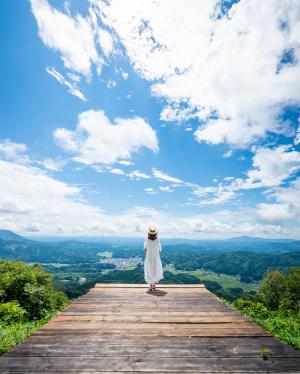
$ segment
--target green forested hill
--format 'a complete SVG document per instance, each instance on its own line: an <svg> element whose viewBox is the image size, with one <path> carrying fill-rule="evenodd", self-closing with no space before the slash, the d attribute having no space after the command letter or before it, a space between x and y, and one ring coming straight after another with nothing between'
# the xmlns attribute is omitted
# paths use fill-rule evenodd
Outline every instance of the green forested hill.
<svg viewBox="0 0 300 374"><path fill-rule="evenodd" d="M240 275L242 280L260 280L268 269L283 269L294 266L300 266L300 250L296 251L277 254L271 253L259 253L247 251L222 251L217 253L212 251L200 252L196 249L186 251L180 250L177 248L172 247L163 254L164 260L168 263L173 263L176 268L191 271L201 268L211 270L217 273L223 273L233 275Z"/></svg>
<svg viewBox="0 0 300 374"><path fill-rule="evenodd" d="M18 258L19 260L27 262L39 262L48 263L52 262L63 263L77 263L80 261L87 262L95 259L97 254L104 246L110 251L111 247L109 244L89 243L84 243L76 241L69 241L49 243L34 241L29 241L1 240L0 238L0 258L14 259Z"/></svg>
<svg viewBox="0 0 300 374"><path fill-rule="evenodd" d="M241 237L227 240L201 241L187 241L175 239L173 243L169 240L162 240L163 248L161 255L163 264L172 264L179 270L193 271L201 268L219 273L240 276L242 281L249 282L260 280L267 270L274 269L282 270L294 266L300 266L300 248L299 241L285 240L269 240L257 238ZM98 263L100 268L99 259L99 252L109 252L113 258L129 258L138 256L143 257L142 239L123 240L117 245L117 239L102 238L103 240L84 242L73 240L58 241L50 242L29 240L7 230L0 230L0 258L9 259L16 259L27 262L73 264L87 266L92 263Z"/></svg>

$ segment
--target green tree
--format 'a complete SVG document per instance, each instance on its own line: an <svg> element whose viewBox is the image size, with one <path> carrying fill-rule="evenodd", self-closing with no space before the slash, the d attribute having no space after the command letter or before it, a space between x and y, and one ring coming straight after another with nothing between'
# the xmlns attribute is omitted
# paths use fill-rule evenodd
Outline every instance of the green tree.
<svg viewBox="0 0 300 374"><path fill-rule="evenodd" d="M295 267L290 269L290 273L285 277L285 291L283 296L282 299L280 307L283 310L292 310L299 311L300 309L300 267Z"/></svg>
<svg viewBox="0 0 300 374"><path fill-rule="evenodd" d="M285 278L282 272L278 271L269 271L261 281L257 291L257 294L259 298L267 308L272 309L278 309L279 305L283 298L285 291Z"/></svg>

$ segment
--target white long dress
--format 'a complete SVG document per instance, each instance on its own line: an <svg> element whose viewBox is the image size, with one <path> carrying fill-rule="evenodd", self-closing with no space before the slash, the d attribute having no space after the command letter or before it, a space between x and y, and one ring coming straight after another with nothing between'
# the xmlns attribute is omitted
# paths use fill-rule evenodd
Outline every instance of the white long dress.
<svg viewBox="0 0 300 374"><path fill-rule="evenodd" d="M144 244L144 249L147 249L144 264L144 275L146 283L153 284L159 282L163 277L163 272L162 265L160 257L160 251L163 250L159 239L152 240L146 237Z"/></svg>

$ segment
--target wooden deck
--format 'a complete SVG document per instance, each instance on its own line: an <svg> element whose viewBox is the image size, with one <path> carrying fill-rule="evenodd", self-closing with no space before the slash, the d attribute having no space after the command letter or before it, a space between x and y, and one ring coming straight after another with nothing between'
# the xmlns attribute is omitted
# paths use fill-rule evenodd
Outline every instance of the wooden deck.
<svg viewBox="0 0 300 374"><path fill-rule="evenodd" d="M282 343L226 305L202 285L163 285L155 292L148 292L145 285L97 284L93 289L78 299L32 335L25 341L0 358L0 373L7 373L114 373L143 373L147 372L166 373L300 373L300 353ZM272 351L272 357L265 361L259 356L263 347Z"/></svg>

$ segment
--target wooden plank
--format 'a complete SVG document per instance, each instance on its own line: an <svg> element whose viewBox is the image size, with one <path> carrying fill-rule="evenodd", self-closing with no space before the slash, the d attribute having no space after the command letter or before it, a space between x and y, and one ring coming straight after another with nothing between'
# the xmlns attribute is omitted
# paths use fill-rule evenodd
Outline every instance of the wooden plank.
<svg viewBox="0 0 300 374"><path fill-rule="evenodd" d="M2 357L1 364L1 368L2 372L7 370L24 373L31 370L42 372L46 370L54 372L69 371L113 371L125 371L132 372L136 371L153 372L172 372L183 373L187 371L199 373L204 372L209 373L226 371L230 373L248 371L256 373L272 373L297 371L300 366L300 358L274 358L271 360L265 361L259 358L219 358L173 357L144 357L140 357L130 356L126 358L122 357L89 357L85 359L71 360L67 357L47 357L46 361L44 357L22 357L22 361L8 356Z"/></svg>
<svg viewBox="0 0 300 374"><path fill-rule="evenodd" d="M228 323L245 321L247 319L239 316L225 315L209 316L205 315L201 316L197 316L191 315L192 316L180 315L175 316L169 315L161 315L159 314L150 316L126 314L120 315L111 314L107 315L76 315L78 316L61 314L55 317L52 321L55 322L70 322L74 323L83 322L89 323L90 322L115 322L120 321L128 323L146 322L147 323Z"/></svg>
<svg viewBox="0 0 300 374"><path fill-rule="evenodd" d="M105 301L106 302L95 302L95 299L90 301L79 301L75 304L79 307L89 306L100 307L98 308L105 307L112 307L116 305L121 306L125 308L134 306L135 307L143 307L148 308L154 306L158 308L163 308L176 306L177 307L185 307L186 309L190 307L205 306L213 308L215 306L220 306L219 302L215 300L202 302L200 301L195 301L194 303L180 302L176 303L168 302L163 303L156 300L144 301L127 300L127 302L117 301L119 300L113 300L109 302Z"/></svg>
<svg viewBox="0 0 300 374"><path fill-rule="evenodd" d="M170 337L164 336L153 336L149 337L132 336L132 337L123 335L119 336L83 335L76 334L70 335L57 334L52 336L48 335L36 335L34 332L23 344L48 344L46 343L56 344L60 342L71 345L74 344L82 344L86 345L96 343L99 345L111 345L140 346L144 345L148 346L167 347L188 347L212 345L219 346L228 346L226 345L237 347L243 345L251 347L255 346L259 347L278 346L287 348L298 354L299 352L289 346L284 345L277 339L271 336L257 336L238 338L240 337L186 337L174 336Z"/></svg>
<svg viewBox="0 0 300 374"><path fill-rule="evenodd" d="M83 374L81 373L88 374L115 374L116 372L120 374L125 374L132 373L132 371L119 371L121 370L115 371L100 371L96 370L90 371L84 370L76 371L78 370L68 371L63 370L61 373L68 374ZM280 371L276 371L276 373L277 374L299 374L299 371L283 371L285 372ZM254 374L254 372L252 371L230 371L231 374L233 373ZM174 374L178 373L178 371L159 371L160 374ZM197 371L197 373L202 374L213 373L210 371L209 373L206 369L205 371L200 370L202 371ZM31 374L41 374L40 372L34 371L26 371L26 373ZM14 373L18 373L20 372L14 371L4 371L3 374ZM135 369L134 374L143 374L145 373L144 369L143 371L136 371ZM187 370L189 371L184 371L185 374L190 374L195 373L195 371L191 371ZM43 374L53 374L53 371L43 371ZM228 372L222 371L218 371L218 373L230 373ZM271 373L269 370L268 373ZM216 373L215 370L214 373ZM262 373L262 371L259 372Z"/></svg>
<svg viewBox="0 0 300 374"><path fill-rule="evenodd" d="M45 326L41 327L41 329L55 329L53 328L62 329L60 328L81 329L85 328L88 329L98 329L105 328L108 326L113 329L124 329L125 332L127 328L128 329L154 329L159 330L164 329L199 329L203 328L207 329L212 328L210 329L232 328L230 329L239 328L253 328L257 326L250 322L245 320L237 320L233 322L220 322L216 321L194 322L187 323L186 321L177 322L171 322L165 321L159 322L149 321L130 322L117 319L117 321L96 321L92 320L84 321L79 320L65 321L57 321L53 320L48 322Z"/></svg>
<svg viewBox="0 0 300 374"><path fill-rule="evenodd" d="M66 356L71 357L85 357L102 356L107 357L116 356L120 357L125 356L133 356L170 357L214 357L218 358L227 357L259 357L262 346L257 344L253 345L232 345L210 344L176 345L171 344L168 346L157 345L153 346L144 343L127 345L121 344L99 344L95 342L83 345L78 342L74 344L63 343L59 345L55 344L21 344L6 355L12 357L27 356L48 357L46 356L64 357ZM276 344L276 345L268 344L272 353L272 357L296 357L300 358L300 352L296 352L288 347Z"/></svg>
<svg viewBox="0 0 300 374"><path fill-rule="evenodd" d="M110 335L119 336L124 333L128 336L167 336L171 337L175 336L180 336L191 337L195 336L204 337L217 337L236 336L240 337L261 336L268 336L269 334L260 330L255 328L245 329L226 329L224 328L217 331L213 329L195 329L179 331L173 330L159 331L153 331L152 329L140 330L134 331L129 329L125 331L118 329L112 329L108 327L98 331L94 331L90 329L78 329L75 331L71 329L60 329L59 334L80 335ZM35 335L58 335L58 329L48 329L46 330L39 330Z"/></svg>
<svg viewBox="0 0 300 374"><path fill-rule="evenodd" d="M138 311L130 313L130 314L125 311L119 310L119 313L116 312L114 315L127 316L127 315L135 317L140 317L138 316L144 317L151 316L155 317L160 316L165 317L163 316L180 317L184 318L195 317L221 317L232 316L246 319L246 317L242 316L238 313L234 311L229 311L225 314L222 312L210 312L212 311L204 312L200 311L190 312L158 311L160 312L148 310L147 313L143 314L139 313ZM97 310L97 312L91 313L89 315L89 310L85 313L80 314L75 311L71 312L66 311L58 313L55 318L62 316L75 316L84 318L102 316L112 316L112 313L107 311Z"/></svg>

